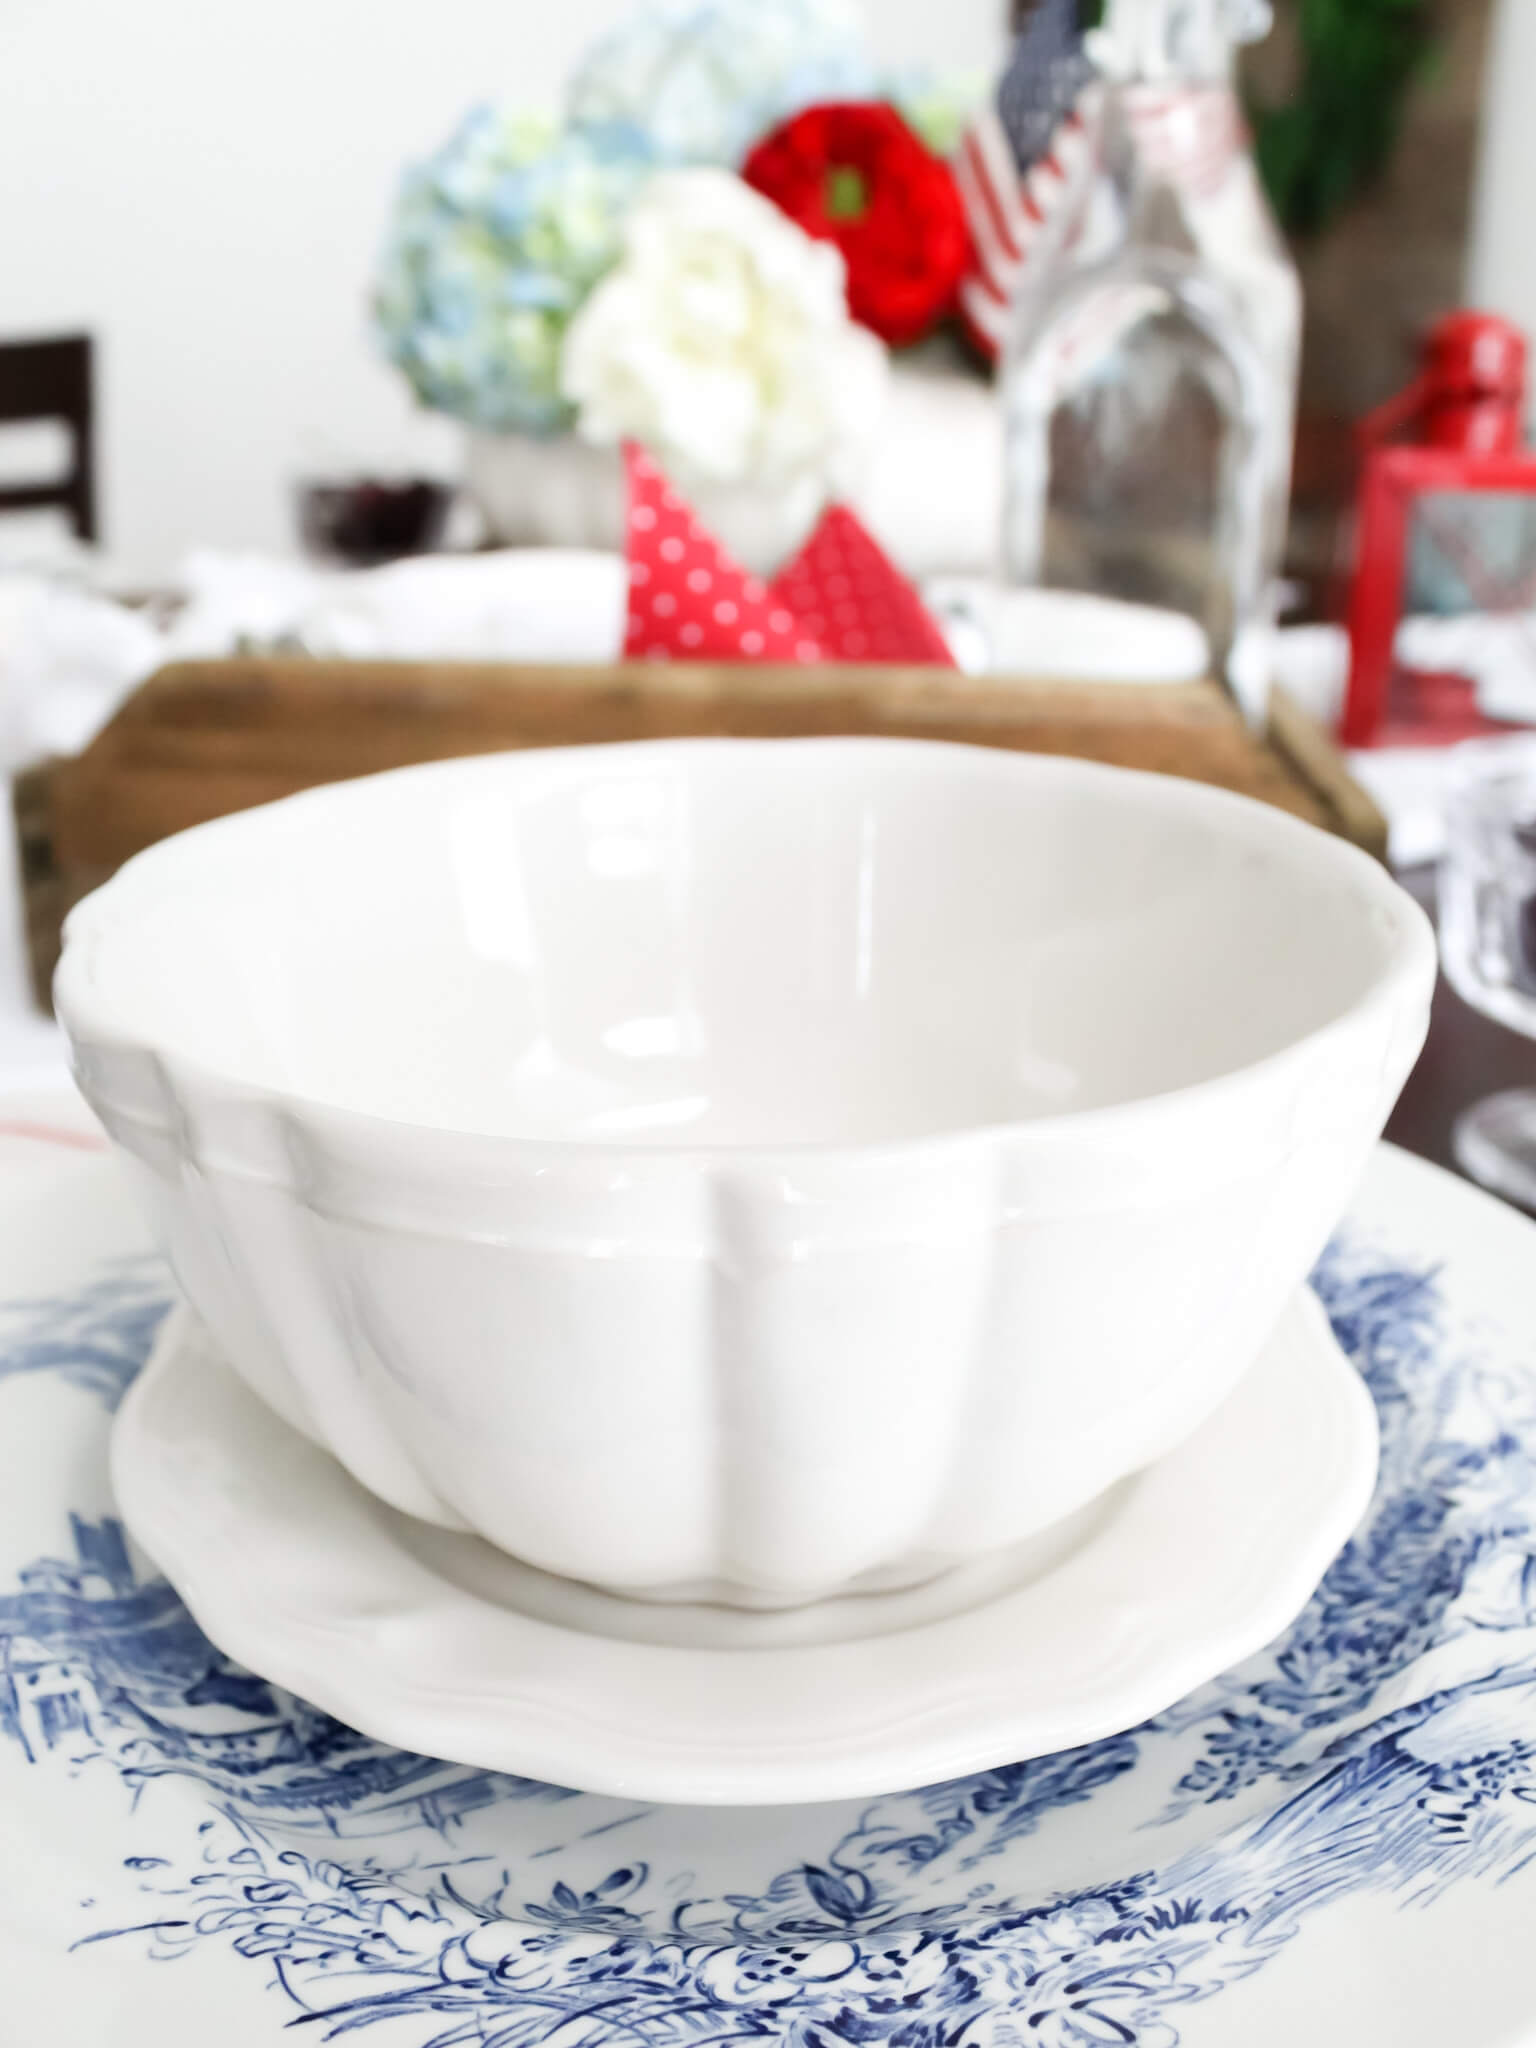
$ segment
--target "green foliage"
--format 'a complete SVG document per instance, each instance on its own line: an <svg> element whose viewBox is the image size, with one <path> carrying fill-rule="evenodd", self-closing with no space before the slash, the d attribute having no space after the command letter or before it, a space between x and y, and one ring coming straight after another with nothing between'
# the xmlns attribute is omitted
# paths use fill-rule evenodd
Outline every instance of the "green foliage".
<svg viewBox="0 0 1536 2048"><path fill-rule="evenodd" d="M1318 232L1385 166L1398 139L1407 92L1433 49L1435 34L1431 0L1296 0L1302 69L1294 98L1283 105L1253 109L1256 155L1265 186L1284 228L1300 237Z"/></svg>
<svg viewBox="0 0 1536 2048"><path fill-rule="evenodd" d="M1281 12L1294 14L1300 51L1300 74L1294 96L1281 105L1251 107L1258 164L1273 205L1286 231L1301 237L1319 232L1383 169L1397 143L1407 94L1433 51L1436 37L1433 0L1276 0ZM1085 28L1099 24L1103 0L1079 0L1079 19Z"/></svg>

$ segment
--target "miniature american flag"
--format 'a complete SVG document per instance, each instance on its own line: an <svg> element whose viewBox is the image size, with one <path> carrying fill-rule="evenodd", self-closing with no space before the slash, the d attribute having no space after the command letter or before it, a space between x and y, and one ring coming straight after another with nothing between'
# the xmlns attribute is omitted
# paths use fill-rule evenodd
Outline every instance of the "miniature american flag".
<svg viewBox="0 0 1536 2048"><path fill-rule="evenodd" d="M993 98L977 115L960 146L954 169L970 223L974 255L972 268L961 289L961 313L975 342L989 357L999 354L1005 337L1009 308L1018 279L1093 143L1078 103L1094 74L1085 53L1076 0L1040 0L1017 38Z"/></svg>

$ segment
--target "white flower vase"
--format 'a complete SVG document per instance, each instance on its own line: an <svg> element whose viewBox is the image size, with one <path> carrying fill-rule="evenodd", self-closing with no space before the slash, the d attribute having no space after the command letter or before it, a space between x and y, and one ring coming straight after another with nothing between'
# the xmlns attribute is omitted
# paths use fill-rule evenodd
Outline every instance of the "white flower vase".
<svg viewBox="0 0 1536 2048"><path fill-rule="evenodd" d="M571 434L550 437L471 430L465 442L464 487L482 515L490 539L503 546L542 546L623 551L625 530L623 467L615 451L590 447Z"/></svg>
<svg viewBox="0 0 1536 2048"><path fill-rule="evenodd" d="M534 545L622 551L625 544L626 507L623 462L618 449L591 446L573 434L547 438L476 432L467 437L465 482L495 541L508 546ZM745 569L766 576L795 551L812 530L824 502L820 485L811 477L775 491L678 475L675 481L710 532Z"/></svg>
<svg viewBox="0 0 1536 2048"><path fill-rule="evenodd" d="M893 374L882 427L848 501L907 575L989 575L995 570L1002 502L1002 440L992 388L971 375L905 366ZM593 447L571 434L547 438L473 431L466 439L465 484L485 520L490 538L503 545L575 547L622 551L625 534L624 468L617 449ZM676 480L715 537L749 570L769 574L809 535L822 504L820 490L810 480L777 494L750 485L710 483L678 476Z"/></svg>

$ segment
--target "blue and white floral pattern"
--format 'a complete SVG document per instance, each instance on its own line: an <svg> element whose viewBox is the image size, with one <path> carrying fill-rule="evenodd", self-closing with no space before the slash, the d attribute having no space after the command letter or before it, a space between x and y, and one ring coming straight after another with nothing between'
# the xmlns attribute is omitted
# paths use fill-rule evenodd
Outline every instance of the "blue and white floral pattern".
<svg viewBox="0 0 1536 2048"><path fill-rule="evenodd" d="M366 2033L384 2048L592 2048L606 2042L694 2048L766 2038L808 2048L1177 2047L1193 2007L1262 1968L1333 1903L1371 1893L1416 1911L1467 1879L1511 1879L1536 1856L1536 1378L1488 1363L1448 1325L1435 1273L1343 1241L1316 1277L1335 1327L1376 1397L1384 1437L1381 1482L1372 1513L1293 1628L1269 1650L1138 1730L1089 1747L864 1805L747 1816L652 1811L389 1751L233 1666L203 1638L169 1587L135 1565L111 1515L74 1517L69 1555L30 1563L0 1595L0 1744L38 1771L95 1775L95 1796L131 1805L155 1779L187 1788L185 1837L147 1839L124 1873L143 1903L129 1921L82 1905L77 1943L121 1943L150 1960L214 1945L245 1958L253 1987L320 2041ZM0 1376L57 1372L90 1397L86 1426L100 1429L150 1339L162 1298L143 1267L114 1269L74 1300L15 1305L0 1320Z"/></svg>
<svg viewBox="0 0 1536 2048"><path fill-rule="evenodd" d="M96 1395L113 1413L145 1361L168 1307L164 1269L157 1259L141 1256L112 1262L91 1284L75 1294L53 1299L0 1302L0 1381L28 1374L54 1372L76 1387Z"/></svg>
<svg viewBox="0 0 1536 2048"><path fill-rule="evenodd" d="M562 352L568 324L618 254L625 210L654 163L639 135L568 133L547 117L494 106L476 107L430 159L408 170L403 180L374 289L373 318L383 352L406 376L421 403L486 429L550 434L569 426L573 415L560 390Z"/></svg>
<svg viewBox="0 0 1536 2048"><path fill-rule="evenodd" d="M579 65L568 88L567 113L575 129L603 140L637 141L663 162L738 168L754 143L785 119L819 101L870 99L881 89L865 45L862 17L849 0L644 0L600 40Z"/></svg>

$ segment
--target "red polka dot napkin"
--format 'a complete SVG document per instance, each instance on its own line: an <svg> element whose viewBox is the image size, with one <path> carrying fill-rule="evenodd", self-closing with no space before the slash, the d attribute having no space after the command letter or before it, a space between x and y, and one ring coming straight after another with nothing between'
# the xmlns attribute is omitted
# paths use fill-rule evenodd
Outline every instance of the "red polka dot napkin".
<svg viewBox="0 0 1536 2048"><path fill-rule="evenodd" d="M830 506L804 548L776 577L771 590L834 661L905 662L955 666L951 652L913 585L899 573L865 528L845 506Z"/></svg>
<svg viewBox="0 0 1536 2048"><path fill-rule="evenodd" d="M841 505L830 508L801 552L769 583L749 574L731 559L644 451L630 443L624 448L628 485L628 602L624 651L627 658L798 662L851 661L955 664L946 643L911 583L901 575L854 515Z"/></svg>

